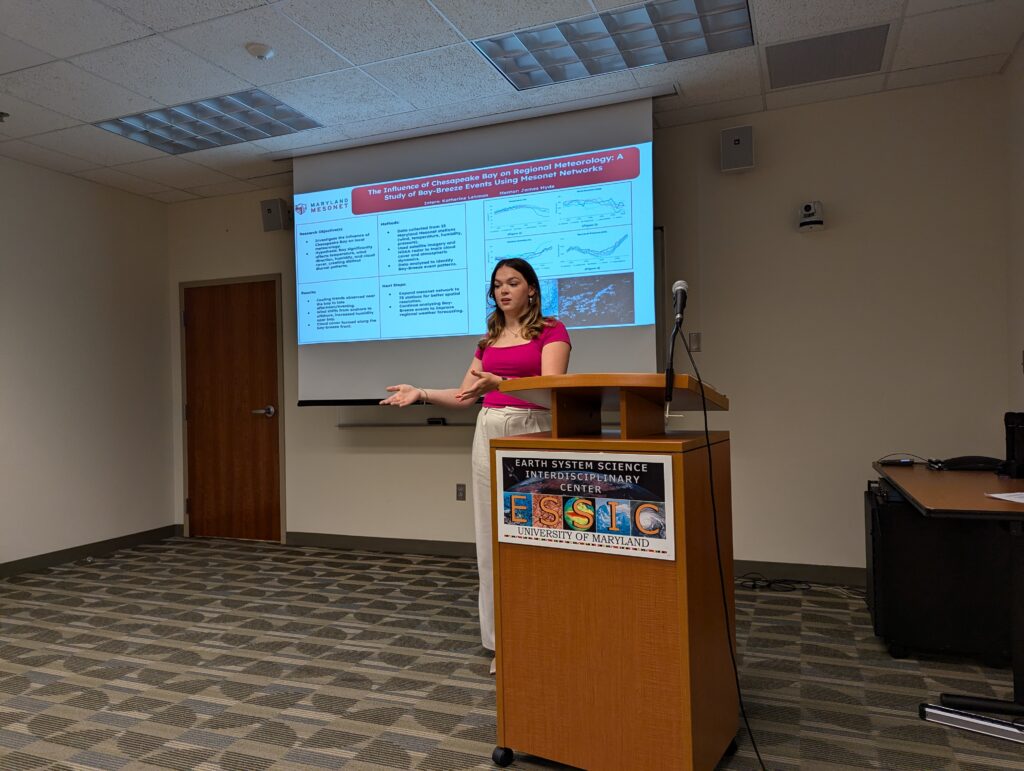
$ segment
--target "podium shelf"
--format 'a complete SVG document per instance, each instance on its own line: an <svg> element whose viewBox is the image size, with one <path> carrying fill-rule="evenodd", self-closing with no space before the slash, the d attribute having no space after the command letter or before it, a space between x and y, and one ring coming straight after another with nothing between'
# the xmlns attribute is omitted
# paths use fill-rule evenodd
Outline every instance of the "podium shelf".
<svg viewBox="0 0 1024 771"><path fill-rule="evenodd" d="M665 375L656 373L595 373L537 376L503 382L499 390L535 404L550 408L552 412L552 436L556 438L585 435L598 435L602 434L601 411L619 411L621 439L631 439L664 433L664 415ZM672 410L696 411L702 408L701 386L697 380L687 375L676 375L674 382ZM722 411L729 409L729 398L705 383L703 396L709 410Z"/></svg>

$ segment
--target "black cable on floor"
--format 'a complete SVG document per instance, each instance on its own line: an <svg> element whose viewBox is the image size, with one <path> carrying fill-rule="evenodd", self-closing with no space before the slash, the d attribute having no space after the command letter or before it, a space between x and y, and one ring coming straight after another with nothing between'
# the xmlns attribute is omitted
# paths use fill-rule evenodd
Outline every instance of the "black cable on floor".
<svg viewBox="0 0 1024 771"><path fill-rule="evenodd" d="M708 414L704 384L686 339L682 333L679 323L673 327L673 335L679 334L685 348L699 386L702 406L704 432L708 463L708 473L715 539L720 588L727 640L741 714L761 770L768 771L760 754L746 711L741 689L733 639L733 631L729 623L729 613L718 520L713 471L712 447L708 425Z"/></svg>
<svg viewBox="0 0 1024 771"><path fill-rule="evenodd" d="M781 592L787 592L807 590L811 589L810 583L793 579L770 579L759 573L747 573L737 578L737 583L744 588L753 590L764 589Z"/></svg>
<svg viewBox="0 0 1024 771"><path fill-rule="evenodd" d="M834 594L846 599L861 600L866 599L866 591L859 587L821 584L799 579L781 578L770 579L758 572L749 572L735 579L736 584L746 589L755 591L763 589L779 592L808 591L814 591Z"/></svg>

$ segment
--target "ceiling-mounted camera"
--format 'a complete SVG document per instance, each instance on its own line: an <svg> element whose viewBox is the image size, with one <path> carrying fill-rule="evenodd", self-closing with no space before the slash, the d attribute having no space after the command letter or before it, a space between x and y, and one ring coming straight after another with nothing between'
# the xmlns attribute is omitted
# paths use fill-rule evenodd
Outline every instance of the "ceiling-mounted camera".
<svg viewBox="0 0 1024 771"><path fill-rule="evenodd" d="M798 230L802 231L823 229L825 227L823 211L823 204L819 201L804 202L799 208Z"/></svg>

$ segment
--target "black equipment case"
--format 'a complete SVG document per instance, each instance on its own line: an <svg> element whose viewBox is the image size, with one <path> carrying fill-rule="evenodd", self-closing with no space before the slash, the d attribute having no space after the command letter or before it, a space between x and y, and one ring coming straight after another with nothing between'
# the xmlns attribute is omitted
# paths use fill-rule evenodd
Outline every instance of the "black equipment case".
<svg viewBox="0 0 1024 771"><path fill-rule="evenodd" d="M1007 666L1010 659L1011 626L1009 581L1011 574L1009 533L1004 523L924 516L883 479L868 481L865 499L867 582L867 601L876 635L885 642L891 655L900 658L916 652L972 655L993 666Z"/></svg>

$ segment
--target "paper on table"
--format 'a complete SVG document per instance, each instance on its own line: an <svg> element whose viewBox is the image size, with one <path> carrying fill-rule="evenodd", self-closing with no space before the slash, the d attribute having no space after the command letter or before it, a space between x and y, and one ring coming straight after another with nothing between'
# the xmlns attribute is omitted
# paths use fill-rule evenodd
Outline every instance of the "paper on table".
<svg viewBox="0 0 1024 771"><path fill-rule="evenodd" d="M1018 492L1014 493L1003 493L999 494L987 493L985 495L996 499L1005 500L1011 502L1024 504L1024 492Z"/></svg>

